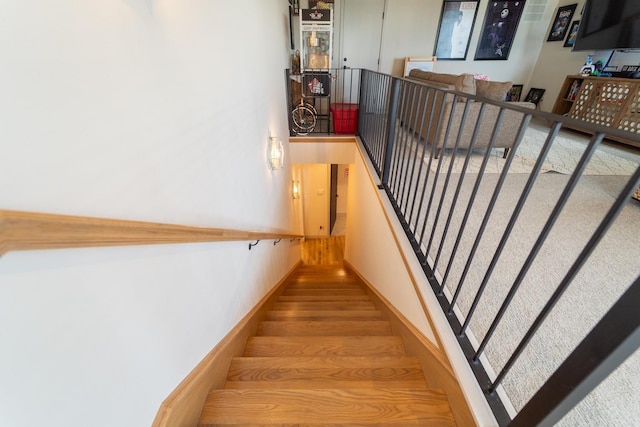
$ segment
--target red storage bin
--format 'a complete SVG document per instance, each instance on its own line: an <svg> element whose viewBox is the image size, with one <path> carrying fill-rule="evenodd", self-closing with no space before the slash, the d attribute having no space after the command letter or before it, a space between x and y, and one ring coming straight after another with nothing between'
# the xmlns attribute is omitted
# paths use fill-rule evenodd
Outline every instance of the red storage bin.
<svg viewBox="0 0 640 427"><path fill-rule="evenodd" d="M335 103L330 105L330 110L332 114L334 125L334 132L338 134L357 134L358 118L358 104L350 103Z"/></svg>

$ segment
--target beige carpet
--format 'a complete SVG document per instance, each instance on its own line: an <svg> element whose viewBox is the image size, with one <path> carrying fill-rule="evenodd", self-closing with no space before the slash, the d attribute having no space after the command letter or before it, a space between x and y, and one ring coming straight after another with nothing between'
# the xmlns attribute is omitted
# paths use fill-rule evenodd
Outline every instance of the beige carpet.
<svg viewBox="0 0 640 427"><path fill-rule="evenodd" d="M556 139L543 164L541 172L556 172L571 175L589 141L589 137L582 134L565 132L559 135ZM547 137L547 129L536 126L531 126L527 130L508 173L530 173L533 168ZM631 175L640 161L640 153L637 159L622 157L607 150L598 149L589 162L585 171L584 175ZM461 173L466 158L467 150L458 150L454 157L451 150L446 150L441 157L440 173L448 172L453 157L452 173ZM486 169L486 173L501 173L507 160L502 158L503 149L494 149L491 154ZM484 150L473 151L468 165L467 173L479 173L484 156ZM434 173L438 165L434 160L431 165L431 169ZM426 155L424 161L429 161Z"/></svg>
<svg viewBox="0 0 640 427"><path fill-rule="evenodd" d="M628 232L640 223L640 203L629 204L588 261L527 349L502 383L515 408L521 408L579 342L610 306L640 274L640 234ZM506 349L512 351L571 265L626 181L627 177L595 175L583 178L530 269L485 354L494 370L499 371L506 361ZM540 176L492 275L470 327L475 337L482 339L536 239L567 180L567 175L547 173ZM636 355L609 380L608 386L601 386L560 424L566 426L628 426L628 419L640 419L640 355ZM478 249L458 301L458 306L463 314L467 313L528 176L524 174L510 174ZM452 294L458 284L498 175L492 174L485 177L447 280L447 286ZM445 272L464 211L460 207L455 212L437 269L441 276ZM442 238L445 220L437 225L431 255L435 256ZM468 175L462 189L461 200L467 200L476 176ZM446 197L442 211L448 213L452 200ZM459 176L455 175L450 185L456 185Z"/></svg>

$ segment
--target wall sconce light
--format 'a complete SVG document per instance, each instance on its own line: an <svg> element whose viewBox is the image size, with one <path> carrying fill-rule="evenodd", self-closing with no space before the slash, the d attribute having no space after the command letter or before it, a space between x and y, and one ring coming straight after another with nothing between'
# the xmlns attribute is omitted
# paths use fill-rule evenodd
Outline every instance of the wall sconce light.
<svg viewBox="0 0 640 427"><path fill-rule="evenodd" d="M293 199L299 199L300 197L300 182L294 180L292 183L292 193Z"/></svg>
<svg viewBox="0 0 640 427"><path fill-rule="evenodd" d="M280 138L274 137L270 137L269 157L269 161L272 169L275 170L282 168L283 164L284 156L284 151L282 143Z"/></svg>

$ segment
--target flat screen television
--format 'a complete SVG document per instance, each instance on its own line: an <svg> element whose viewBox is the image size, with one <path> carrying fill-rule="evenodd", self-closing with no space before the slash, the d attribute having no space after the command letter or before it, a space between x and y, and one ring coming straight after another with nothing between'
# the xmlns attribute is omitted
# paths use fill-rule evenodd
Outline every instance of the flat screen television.
<svg viewBox="0 0 640 427"><path fill-rule="evenodd" d="M634 49L640 49L640 0L587 0L584 9L573 49L575 51L611 50Z"/></svg>

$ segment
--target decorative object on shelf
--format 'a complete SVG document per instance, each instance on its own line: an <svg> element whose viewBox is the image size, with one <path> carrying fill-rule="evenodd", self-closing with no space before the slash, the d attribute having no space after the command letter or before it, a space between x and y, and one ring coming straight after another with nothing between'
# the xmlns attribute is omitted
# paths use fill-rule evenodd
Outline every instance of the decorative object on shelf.
<svg viewBox="0 0 640 427"><path fill-rule="evenodd" d="M577 95L580 90L582 84L582 80L575 79L571 84L568 91L565 96L565 99L570 101L574 101L576 99Z"/></svg>
<svg viewBox="0 0 640 427"><path fill-rule="evenodd" d="M584 76L588 76L592 74L595 70L595 66L593 64L593 55L589 54L591 55L588 55L584 65L583 66L580 71L580 74Z"/></svg>
<svg viewBox="0 0 640 427"><path fill-rule="evenodd" d="M281 139L276 137L270 137L269 154L269 162L272 169L275 170L279 169L283 167L284 151Z"/></svg>
<svg viewBox="0 0 640 427"><path fill-rule="evenodd" d="M577 4L571 4L573 5L562 6L558 8L555 19L554 19L547 41L563 41L569 29L569 24L577 7Z"/></svg>
<svg viewBox="0 0 640 427"><path fill-rule="evenodd" d="M510 102L519 102L522 94L523 86L522 84L514 84L516 85L512 85L512 87L508 92L505 101Z"/></svg>
<svg viewBox="0 0 640 427"><path fill-rule="evenodd" d="M300 0L289 0L289 3L292 9L293 16L294 15L299 15L300 6L299 1Z"/></svg>
<svg viewBox="0 0 640 427"><path fill-rule="evenodd" d="M525 5L525 1L508 1L490 2L487 8L477 49L474 60L507 60L511 49L517 28Z"/></svg>
<svg viewBox="0 0 640 427"><path fill-rule="evenodd" d="M477 14L478 6L478 0L468 1L458 1L444 0L442 8L434 52L434 56L440 59L449 60L462 60L466 59L471 34Z"/></svg>
<svg viewBox="0 0 640 427"><path fill-rule="evenodd" d="M309 0L309 9L333 9L334 4L334 0Z"/></svg>
<svg viewBox="0 0 640 427"><path fill-rule="evenodd" d="M571 23L571 24L569 32L564 44L564 47L573 47L575 43L576 38L578 31L580 20L576 20Z"/></svg>
<svg viewBox="0 0 640 427"><path fill-rule="evenodd" d="M528 93L527 96L524 101L534 103L537 107L539 103L542 99L545 89L537 88L531 88Z"/></svg>
<svg viewBox="0 0 640 427"><path fill-rule="evenodd" d="M295 75L299 75L301 73L300 58L300 51L298 50L297 49L295 53L291 55L291 74Z"/></svg>

